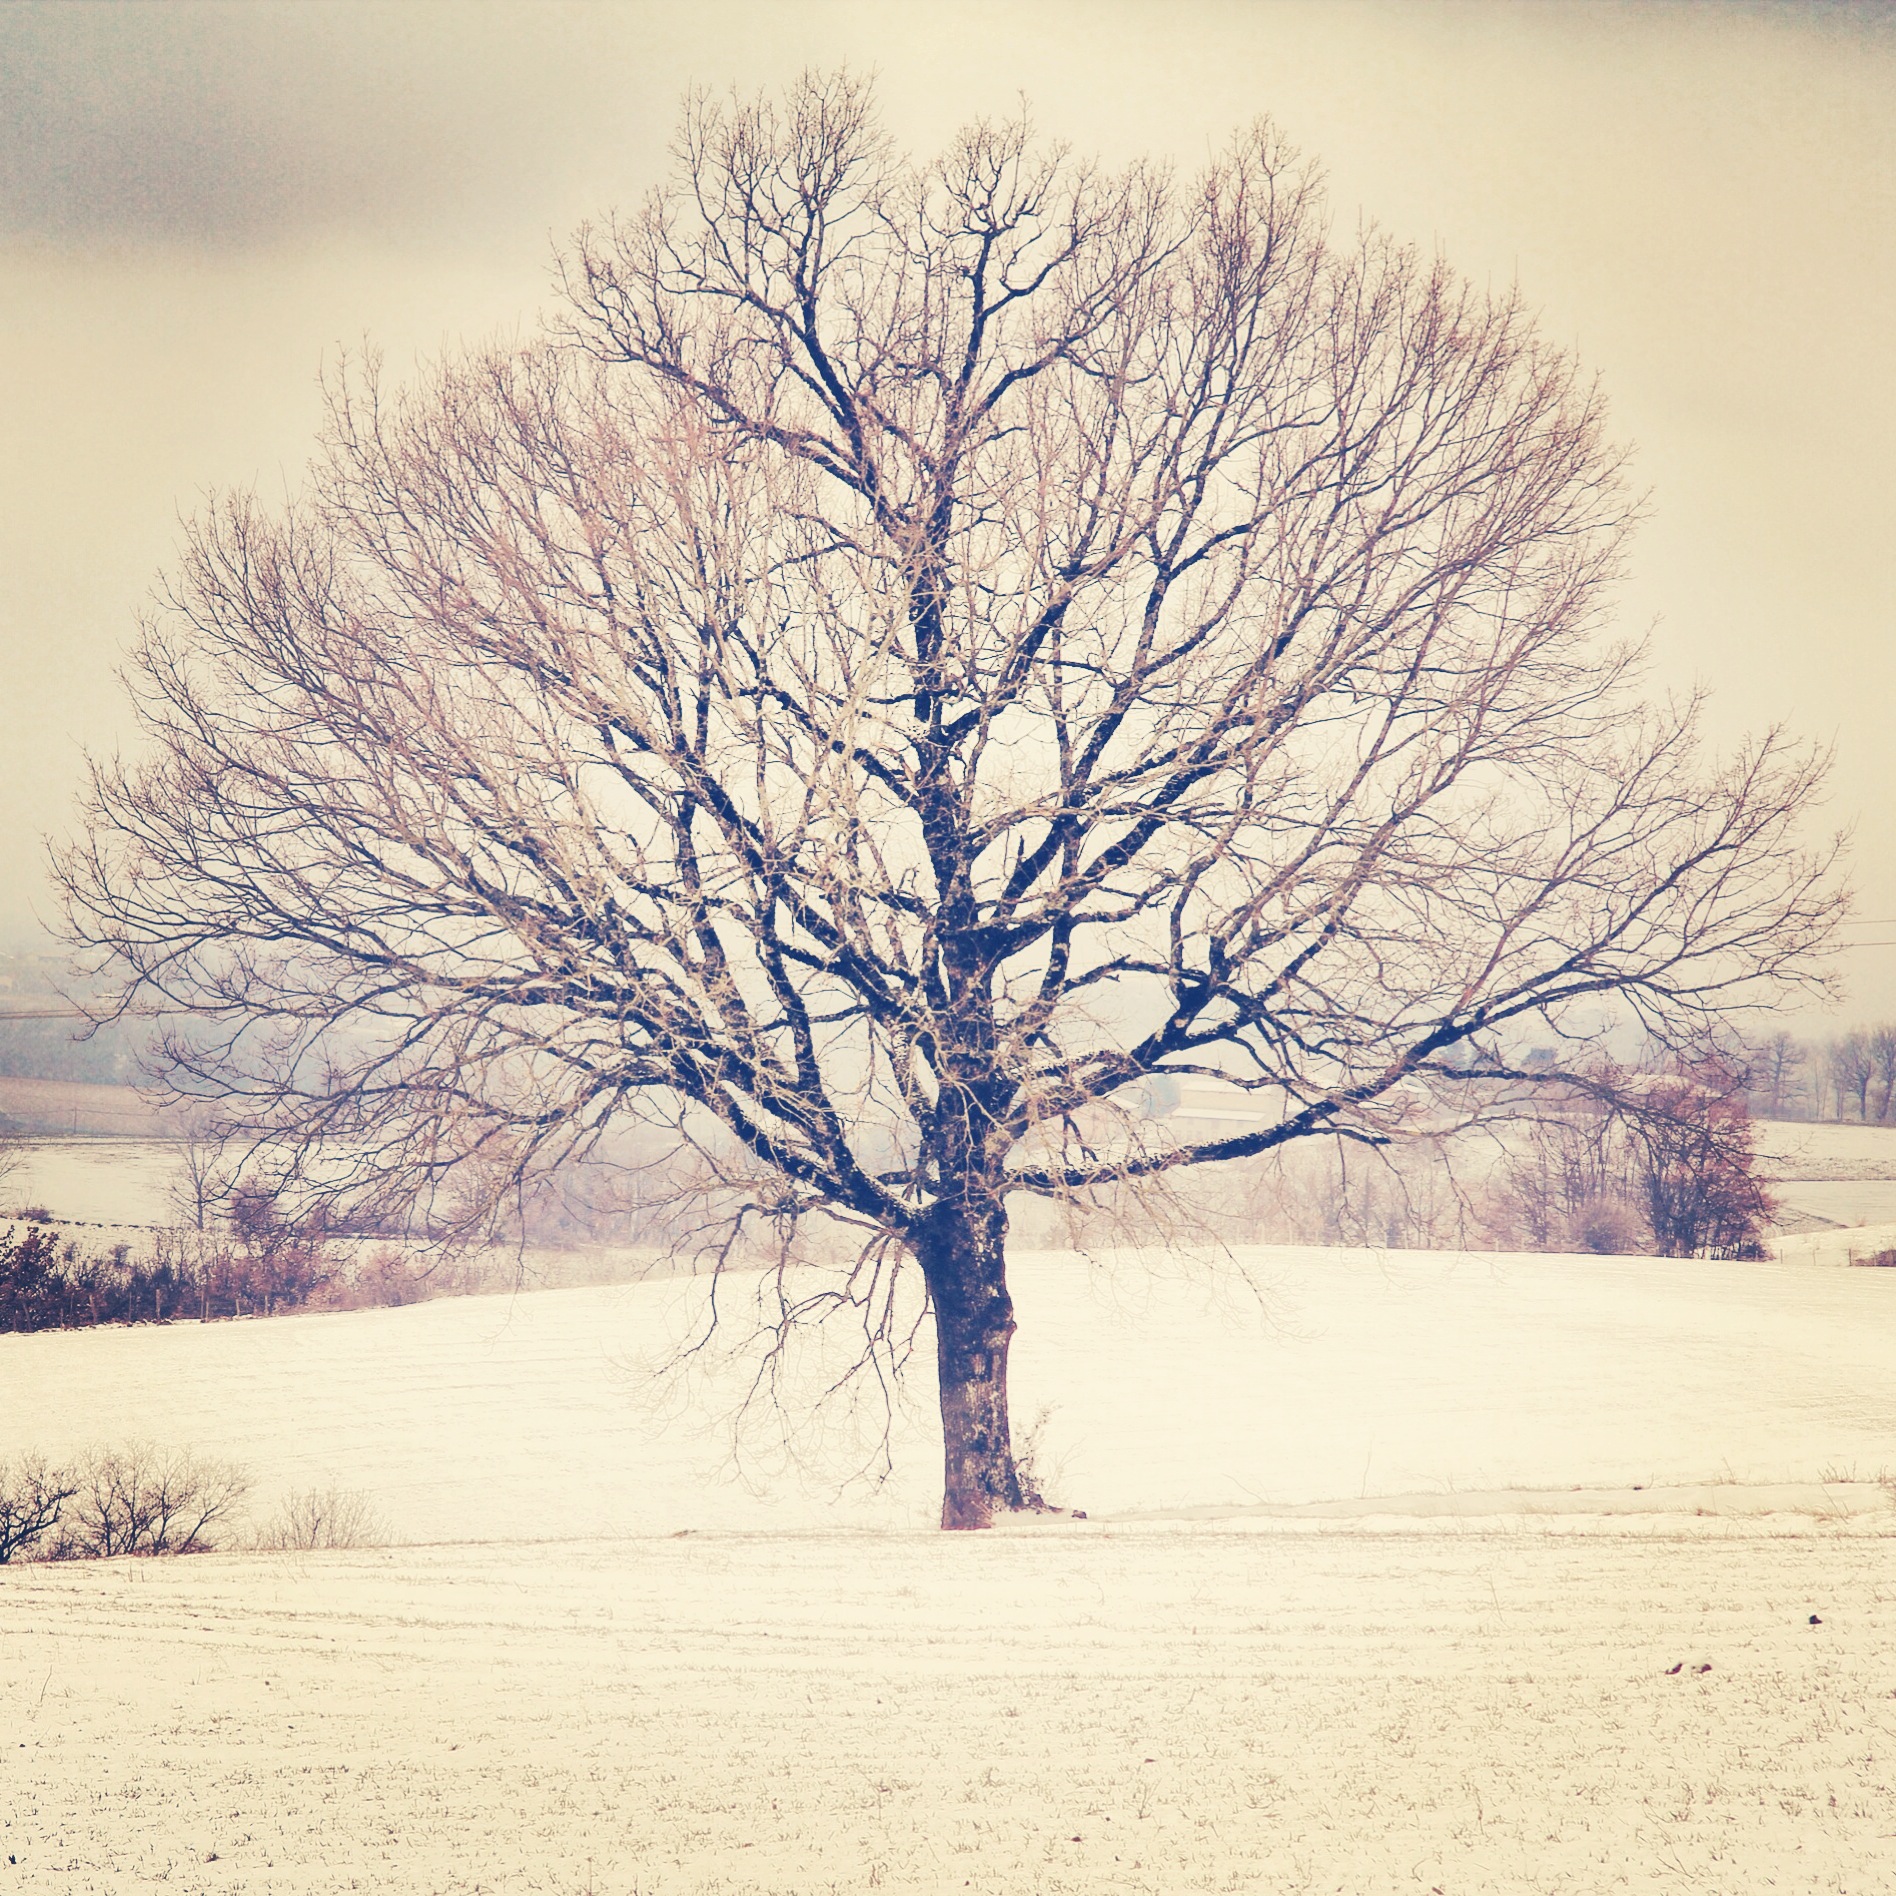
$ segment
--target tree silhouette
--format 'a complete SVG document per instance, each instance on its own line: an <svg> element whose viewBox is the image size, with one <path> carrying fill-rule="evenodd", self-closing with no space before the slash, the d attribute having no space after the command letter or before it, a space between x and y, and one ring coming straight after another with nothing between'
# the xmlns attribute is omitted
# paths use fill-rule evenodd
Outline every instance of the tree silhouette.
<svg viewBox="0 0 1896 1896"><path fill-rule="evenodd" d="M1316 173L1260 126L1189 183L1147 163L1108 173L1007 124L975 124L928 165L896 151L849 77L806 78L780 103L690 104L671 181L640 212L581 233L565 259L562 314L539 341L455 360L400 394L370 366L339 375L308 496L282 511L236 495L204 518L134 660L148 756L95 774L88 838L62 858L74 934L120 973L122 1006L168 1016L171 1081L238 1130L251 1164L347 1217L472 1221L637 1118L675 1123L739 1222L827 1216L860 1232L861 1254L821 1291L786 1293L784 1321L852 1311L885 1364L902 1268L919 1265L935 1327L949 1526L1034 1503L1015 1467L1007 1408L1009 1195L1082 1193L1315 1136L1383 1141L1449 1102L1560 1076L1512 1064L1517 1029L1576 1034L1612 1000L1661 1045L1692 1049L1733 1009L1804 977L1836 914L1825 863L1794 839L1820 767L1773 735L1714 765L1696 751L1692 709L1646 702L1634 650L1604 640L1630 509L1596 394L1521 310L1377 233L1332 237ZM1189 1140L1139 1109L1152 1075L1218 1075L1253 1096L1256 1124Z"/></svg>

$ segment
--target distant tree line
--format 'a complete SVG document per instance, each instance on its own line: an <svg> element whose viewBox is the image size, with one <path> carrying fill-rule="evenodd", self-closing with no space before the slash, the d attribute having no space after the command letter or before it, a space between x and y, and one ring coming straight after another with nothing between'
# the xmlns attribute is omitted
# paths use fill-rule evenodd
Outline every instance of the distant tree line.
<svg viewBox="0 0 1896 1896"><path fill-rule="evenodd" d="M1751 1111L1760 1117L1896 1125L1896 1023L1883 1023L1850 1030L1826 1040L1803 1040L1781 1029L1759 1039L1750 1048L1748 1091Z"/></svg>
<svg viewBox="0 0 1896 1896"><path fill-rule="evenodd" d="M63 955L0 953L0 1077L42 1079L101 1084L135 1083L151 1036L145 1023L110 1021L95 1027L82 1016L80 999L71 990L74 974Z"/></svg>
<svg viewBox="0 0 1896 1896"><path fill-rule="evenodd" d="M1128 1228L1124 1208L1106 1204L1035 1232L1041 1243L1175 1242L1187 1219L1225 1242L1749 1259L1763 1257L1775 1206L1759 1174L1744 1073L1711 1062L1624 1069L1604 1066L1563 1088L1543 1090L1502 1119L1371 1147L1359 1145L1291 1151L1218 1169L1195 1201L1176 1200L1165 1209L1172 1223Z"/></svg>

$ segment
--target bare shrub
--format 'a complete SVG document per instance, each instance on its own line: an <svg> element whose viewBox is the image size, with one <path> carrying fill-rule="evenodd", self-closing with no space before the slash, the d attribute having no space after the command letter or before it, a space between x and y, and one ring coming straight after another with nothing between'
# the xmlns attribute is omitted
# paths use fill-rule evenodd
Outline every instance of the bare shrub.
<svg viewBox="0 0 1896 1896"><path fill-rule="evenodd" d="M272 1191L245 1187L232 1193L227 1216L235 1248L231 1277L240 1315L245 1300L253 1311L268 1315L280 1307L295 1307L307 1301L334 1274L335 1264L327 1242L326 1221L320 1216L287 1217Z"/></svg>
<svg viewBox="0 0 1896 1896"><path fill-rule="evenodd" d="M64 1505L78 1493L78 1482L70 1472L50 1466L41 1455L29 1454L0 1462L0 1565L19 1557L33 1558L33 1549L60 1525Z"/></svg>
<svg viewBox="0 0 1896 1896"><path fill-rule="evenodd" d="M13 1226L0 1233L0 1331L30 1331L101 1324L157 1321L178 1313L189 1300L190 1285L162 1245L150 1258L137 1259L123 1242L102 1253L83 1251L76 1238L61 1239L44 1224L32 1224L22 1234Z"/></svg>
<svg viewBox="0 0 1896 1896"><path fill-rule="evenodd" d="M1520 1130L1494 1178L1489 1219L1494 1241L1529 1249L1756 1259L1774 1204L1758 1173L1744 1077L1711 1062L1699 1062L1650 1074L1603 1069L1561 1098L1554 1094Z"/></svg>
<svg viewBox="0 0 1896 1896"><path fill-rule="evenodd" d="M1017 1435L1014 1448L1015 1464L1024 1493L1031 1498L1031 1505L1059 1512L1059 1504L1050 1498L1050 1491L1061 1486L1064 1473L1064 1458L1049 1458L1047 1450L1047 1430L1055 1411L1055 1405L1042 1404L1031 1424Z"/></svg>
<svg viewBox="0 0 1896 1896"><path fill-rule="evenodd" d="M475 1287L474 1275L465 1264L439 1257L420 1258L397 1247L388 1245L378 1247L352 1267L336 1271L314 1301L314 1307L336 1310L401 1307L467 1291Z"/></svg>
<svg viewBox="0 0 1896 1896"><path fill-rule="evenodd" d="M250 1489L249 1474L233 1463L135 1441L112 1449L95 1450L77 1470L74 1505L51 1552L54 1558L181 1555L211 1550L210 1530L237 1510Z"/></svg>
<svg viewBox="0 0 1896 1896"><path fill-rule="evenodd" d="M1622 1199L1605 1198L1595 1200L1582 1207L1568 1222L1568 1249L1600 1255L1640 1255L1650 1251L1650 1235L1637 1209Z"/></svg>
<svg viewBox="0 0 1896 1896"><path fill-rule="evenodd" d="M148 1269L168 1271L174 1293L159 1300L160 1314L210 1320L226 1317L268 1316L305 1307L333 1281L340 1267L322 1219L285 1219L270 1194L257 1189L231 1195L221 1228L185 1226L158 1234Z"/></svg>
<svg viewBox="0 0 1896 1896"><path fill-rule="evenodd" d="M380 1544L387 1539L386 1527L365 1494L333 1485L323 1489L299 1490L285 1496L275 1515L257 1534L253 1543L258 1550L271 1552L336 1550Z"/></svg>
<svg viewBox="0 0 1896 1896"><path fill-rule="evenodd" d="M180 1228L154 1233L148 1252L138 1255L123 1241L102 1252L85 1250L76 1237L62 1237L42 1221L0 1230L0 1333L125 1323L265 1315L301 1307L333 1277L337 1266L326 1238L315 1223L285 1224L265 1200L253 1199L234 1208L229 1237ZM37 1207L26 1217L44 1218Z"/></svg>

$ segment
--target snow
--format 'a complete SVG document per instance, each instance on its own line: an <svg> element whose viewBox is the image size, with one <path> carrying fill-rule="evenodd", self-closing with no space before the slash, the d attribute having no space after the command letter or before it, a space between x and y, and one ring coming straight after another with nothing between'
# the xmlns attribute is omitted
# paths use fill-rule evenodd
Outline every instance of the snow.
<svg viewBox="0 0 1896 1896"><path fill-rule="evenodd" d="M1782 1213L1801 1223L1799 1214L1839 1227L1882 1227L1896 1225L1896 1127L1779 1121L1757 1122L1757 1151ZM1862 1256L1879 1247L1865 1242L1861 1231L1837 1244L1807 1246L1804 1239L1817 1234L1800 1231L1781 1234L1777 1247L1781 1256Z"/></svg>
<svg viewBox="0 0 1896 1896"><path fill-rule="evenodd" d="M1831 1228L1779 1235L1773 1245L1774 1254L1782 1261L1793 1264L1850 1265L1866 1264L1880 1254L1896 1249L1896 1222Z"/></svg>
<svg viewBox="0 0 1896 1896"><path fill-rule="evenodd" d="M1896 1181L1888 1180L1787 1180L1774 1183L1771 1189L1783 1207L1815 1215L1837 1226L1863 1226L1896 1223Z"/></svg>
<svg viewBox="0 0 1896 1896"><path fill-rule="evenodd" d="M1887 1541L1834 1533L1745 1541L1462 1533L1395 1542L1369 1532L1311 1538L1074 1529L1050 1536L754 1535L487 1549L9 1570L0 1593L12 1663L0 1683L7 1813L0 1887L73 1891L608 1891L670 1896L845 1890L1068 1892L1710 1889L1862 1892L1886 1886L1896 1805L1889 1708L1896 1677Z"/></svg>
<svg viewBox="0 0 1896 1896"><path fill-rule="evenodd" d="M17 1162L5 1186L7 1207L45 1207L59 1220L89 1222L130 1231L176 1221L171 1189L178 1172L179 1147L160 1140L101 1136L96 1138L22 1139L7 1147L7 1157Z"/></svg>
<svg viewBox="0 0 1896 1896"><path fill-rule="evenodd" d="M1236 1253L1232 1272L1164 1256L1092 1264L1067 1254L1017 1260L1013 1400L1022 1427L1049 1408L1041 1455L1056 1495L1093 1513L1518 1489L1896 1477L1896 1272L1678 1260L1258 1249ZM895 1474L881 1489L836 1487L870 1445L844 1432L805 1471L776 1474L775 1433L759 1425L734 1445L724 1421L752 1373L748 1357L721 1364L655 1408L640 1369L668 1355L707 1293L703 1280L699 1279L452 1299L400 1309L0 1338L0 1441L61 1454L134 1434L237 1458L255 1470L261 1495L335 1483L365 1491L405 1540L499 1540L797 1526L920 1527L938 1510L938 1465L926 1362L895 1425ZM731 1278L719 1294L735 1322L754 1279Z"/></svg>
<svg viewBox="0 0 1896 1896"><path fill-rule="evenodd" d="M337 1481L368 1493L402 1544L343 1553L0 1567L0 1890L745 1892L1654 1889L1896 1887L1896 1272L1682 1261L1254 1250L1233 1259L1019 1259L1016 1415L1051 1410L1039 1450L1055 1493L1090 1516L972 1537L929 1533L939 1467L923 1361L884 1486L837 1488L865 1440L824 1436L801 1471L778 1467L767 1430L733 1443L724 1424L747 1364L719 1359L661 1403L641 1392L707 1289L689 1278L237 1323L0 1337L0 1445L57 1452L135 1434L248 1462L263 1511L285 1490Z"/></svg>
<svg viewBox="0 0 1896 1896"><path fill-rule="evenodd" d="M1757 1149L1764 1171L1777 1178L1803 1180L1896 1180L1896 1126L1815 1122L1755 1121Z"/></svg>

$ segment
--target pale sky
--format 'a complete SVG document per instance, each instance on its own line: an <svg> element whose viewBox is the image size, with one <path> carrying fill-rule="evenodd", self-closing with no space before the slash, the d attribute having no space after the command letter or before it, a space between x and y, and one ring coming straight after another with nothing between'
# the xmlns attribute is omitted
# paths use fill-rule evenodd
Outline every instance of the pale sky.
<svg viewBox="0 0 1896 1896"><path fill-rule="evenodd" d="M29 946L51 911L39 838L68 826L83 746L111 749L131 733L113 671L145 597L205 493L234 484L293 491L314 435L318 369L340 346L375 342L394 365L525 323L545 304L551 249L580 218L637 198L657 178L684 90L775 84L811 63L873 70L893 130L928 151L964 118L1028 102L1044 131L1115 160L1150 150L1190 165L1260 112L1326 165L1339 218L1368 217L1497 286L1516 281L1547 329L1600 375L1652 506L1623 603L1629 627L1655 626L1661 686L1708 685L1721 741L1776 719L1837 748L1832 804L1812 826L1853 825L1863 947L1847 956L1852 1016L1896 1013L1896 479L1896 5L1611 4L1516 0L1065 0L673 4L410 0L395 5L8 0L0 13L0 657L8 710L0 749L0 945Z"/></svg>

